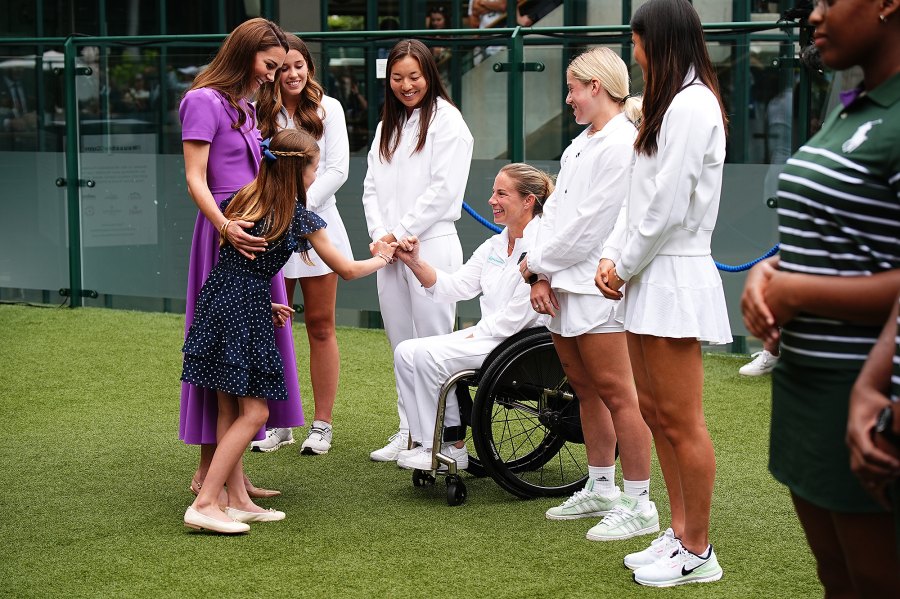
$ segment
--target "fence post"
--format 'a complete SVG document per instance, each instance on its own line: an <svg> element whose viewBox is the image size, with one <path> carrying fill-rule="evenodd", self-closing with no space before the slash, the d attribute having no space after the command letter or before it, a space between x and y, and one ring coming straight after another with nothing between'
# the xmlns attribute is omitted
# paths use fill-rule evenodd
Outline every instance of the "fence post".
<svg viewBox="0 0 900 599"><path fill-rule="evenodd" d="M69 271L69 292L70 308L83 306L82 289L80 194L79 139L79 119L76 89L76 50L74 38L69 36L64 43L65 119L66 138L65 147L68 229Z"/></svg>

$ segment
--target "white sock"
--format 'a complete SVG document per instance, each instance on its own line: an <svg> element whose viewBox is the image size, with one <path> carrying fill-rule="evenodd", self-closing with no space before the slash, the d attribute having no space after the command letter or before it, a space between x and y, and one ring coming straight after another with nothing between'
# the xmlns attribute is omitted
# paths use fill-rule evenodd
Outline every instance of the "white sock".
<svg viewBox="0 0 900 599"><path fill-rule="evenodd" d="M608 466L588 466L589 478L594 480L593 489L596 492L607 497L615 495L617 490L615 483L615 464Z"/></svg>
<svg viewBox="0 0 900 599"><path fill-rule="evenodd" d="M640 481L623 480L623 490L626 495L637 500L637 509L643 512L649 510L650 506L649 485L649 479Z"/></svg>
<svg viewBox="0 0 900 599"><path fill-rule="evenodd" d="M332 428L331 424L327 422L319 420L314 420L312 426L323 430L327 430Z"/></svg>

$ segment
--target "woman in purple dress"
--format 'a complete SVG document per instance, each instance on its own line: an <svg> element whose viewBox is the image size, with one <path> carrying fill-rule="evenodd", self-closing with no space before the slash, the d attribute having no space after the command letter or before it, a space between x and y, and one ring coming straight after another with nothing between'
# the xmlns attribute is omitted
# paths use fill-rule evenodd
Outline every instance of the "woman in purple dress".
<svg viewBox="0 0 900 599"><path fill-rule="evenodd" d="M238 220L230 221L223 216L220 203L254 178L259 170L260 138L253 110L245 98L252 95L264 84L271 84L283 62L288 48L284 33L277 25L265 19L255 18L242 23L226 38L220 50L207 69L199 74L181 102L179 113L181 119L186 178L189 192L199 210L192 241L186 302L186 333L193 320L196 300L202 286L217 260L220 235L248 259L266 247L265 239L249 235L244 229L252 228L252 223ZM197 494L208 470L217 442L217 398L214 390L186 383L182 383L179 435L184 443L201 445L200 464L191 482L191 491ZM276 343L283 361L288 400L270 405L268 426L286 427L303 425L296 363L290 326L276 331ZM287 304L283 279L279 273L271 282L272 302ZM251 497L269 497L280 493L253 487L244 477Z"/></svg>

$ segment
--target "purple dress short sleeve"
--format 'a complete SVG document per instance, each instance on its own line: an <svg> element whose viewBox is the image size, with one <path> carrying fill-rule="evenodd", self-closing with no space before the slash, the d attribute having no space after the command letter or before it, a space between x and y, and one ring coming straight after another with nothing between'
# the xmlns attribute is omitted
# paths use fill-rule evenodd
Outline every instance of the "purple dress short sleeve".
<svg viewBox="0 0 900 599"><path fill-rule="evenodd" d="M239 130L232 128L239 115L223 95L212 89L200 88L187 92L179 108L183 141L202 141L210 144L207 171L207 182L216 201L220 203L255 178L259 169L260 153L260 136L254 120L250 118L251 109L243 99L239 105L248 112L247 123ZM217 397L214 390L182 382L179 438L189 444L216 444ZM202 214L198 213L192 240L186 301L185 335L190 328L198 296L219 255L219 233ZM303 425L303 418L292 332L289 325L275 330L276 343L283 362L288 400L269 402L269 420L266 427L290 427ZM279 272L271 281L272 302L288 304L283 276ZM262 431L256 438L263 438Z"/></svg>

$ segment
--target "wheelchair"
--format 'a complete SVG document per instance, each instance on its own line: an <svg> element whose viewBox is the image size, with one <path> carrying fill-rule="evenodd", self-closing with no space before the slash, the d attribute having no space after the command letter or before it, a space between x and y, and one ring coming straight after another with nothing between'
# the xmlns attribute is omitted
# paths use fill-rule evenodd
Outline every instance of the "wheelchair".
<svg viewBox="0 0 900 599"><path fill-rule="evenodd" d="M569 385L555 350L549 331L544 326L521 331L503 342L490 353L479 370L465 370L454 374L444 384L439 395L433 447L438 448L445 442L465 438L470 457L467 472L474 476L490 476L503 490L524 499L552 496L568 496L584 486L587 476L587 466L578 400ZM454 460L435 451L431 471L413 470L413 484L417 487L433 485L440 465L446 466L447 503L452 506L463 504L467 496L467 489ZM464 430L451 432L443 426L447 395L455 385ZM474 401L469 393L475 388ZM470 431L466 437L466 424Z"/></svg>

